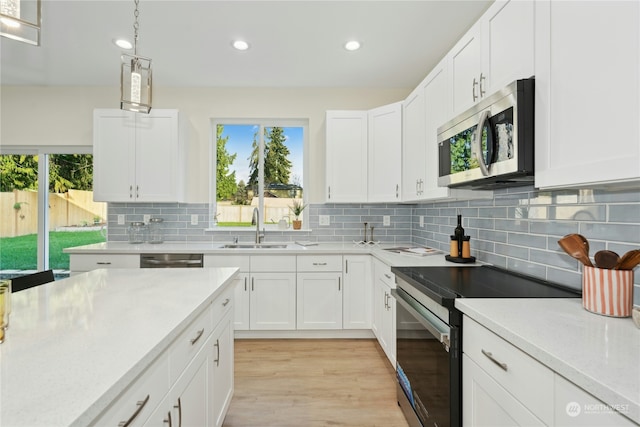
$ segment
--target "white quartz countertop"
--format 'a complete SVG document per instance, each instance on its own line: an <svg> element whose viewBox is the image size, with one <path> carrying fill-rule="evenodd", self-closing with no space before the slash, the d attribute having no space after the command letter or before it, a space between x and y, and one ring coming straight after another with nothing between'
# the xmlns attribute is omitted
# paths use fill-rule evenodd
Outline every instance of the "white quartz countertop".
<svg viewBox="0 0 640 427"><path fill-rule="evenodd" d="M636 328L631 318L612 318L591 313L583 308L581 298L571 299L457 299L455 304L458 309L551 369L606 403L619 408L625 416L640 424L640 329Z"/></svg>
<svg viewBox="0 0 640 427"><path fill-rule="evenodd" d="M5 342L0 345L0 423L1 427L20 426L86 426L93 419L176 338L179 333L223 291L237 273L237 268L214 268L210 269L101 269L74 276L13 294L10 323Z"/></svg>
<svg viewBox="0 0 640 427"><path fill-rule="evenodd" d="M309 246L304 246L291 242L264 242L274 244L282 243L287 244L287 248L251 249L237 249L223 248L224 243L194 243L130 244L126 242L105 242L100 243L64 249L64 253L75 254L130 254L153 253L201 253L207 255L289 255L336 254L341 255L370 254L390 266L472 266L477 265L481 263L459 264L446 261L444 252L427 255L401 254L387 251L386 248L409 247L416 246L408 243L400 244L361 245L353 243L321 243Z"/></svg>

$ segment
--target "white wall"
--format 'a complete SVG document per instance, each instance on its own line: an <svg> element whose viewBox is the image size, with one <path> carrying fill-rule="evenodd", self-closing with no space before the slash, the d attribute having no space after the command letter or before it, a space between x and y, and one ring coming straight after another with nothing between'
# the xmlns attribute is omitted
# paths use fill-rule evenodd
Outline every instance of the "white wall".
<svg viewBox="0 0 640 427"><path fill-rule="evenodd" d="M190 152L188 179L189 187L188 202L208 202L208 168L210 119L214 117L225 118L301 118L309 120L310 163L308 193L310 203L324 202L325 146L324 116L327 109L367 109L402 100L407 96L411 89L294 88L166 88L154 88L154 108L177 108L187 116L193 127L195 138L192 142L193 148ZM92 112L94 108L119 108L119 87L36 87L2 86L0 96L0 144L13 146L38 145L92 145Z"/></svg>

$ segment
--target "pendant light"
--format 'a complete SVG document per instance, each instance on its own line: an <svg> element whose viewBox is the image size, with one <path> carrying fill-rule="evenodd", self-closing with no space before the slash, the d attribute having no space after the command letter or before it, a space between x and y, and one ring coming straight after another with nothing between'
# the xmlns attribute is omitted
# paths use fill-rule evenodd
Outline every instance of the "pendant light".
<svg viewBox="0 0 640 427"><path fill-rule="evenodd" d="M36 46L40 46L41 14L41 0L0 0L0 36L8 38Z"/></svg>
<svg viewBox="0 0 640 427"><path fill-rule="evenodd" d="M127 110L136 112L149 113L151 109L152 97L152 78L151 59L143 57L137 55L137 48L139 24L138 22L139 10L138 11L139 0L134 0L135 5L134 18L134 47L133 55L126 54L122 54L121 75L121 94L120 109Z"/></svg>

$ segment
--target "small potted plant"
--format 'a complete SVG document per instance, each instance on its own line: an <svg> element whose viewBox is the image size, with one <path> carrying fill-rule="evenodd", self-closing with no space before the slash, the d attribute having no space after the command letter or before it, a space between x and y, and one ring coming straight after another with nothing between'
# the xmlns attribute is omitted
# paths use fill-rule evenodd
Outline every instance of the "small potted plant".
<svg viewBox="0 0 640 427"><path fill-rule="evenodd" d="M301 228L302 222L303 221L298 218L307 205L303 204L303 202L296 199L293 199L293 204L294 205L290 206L290 209L294 215L295 219L292 222L294 231L295 230L300 230Z"/></svg>

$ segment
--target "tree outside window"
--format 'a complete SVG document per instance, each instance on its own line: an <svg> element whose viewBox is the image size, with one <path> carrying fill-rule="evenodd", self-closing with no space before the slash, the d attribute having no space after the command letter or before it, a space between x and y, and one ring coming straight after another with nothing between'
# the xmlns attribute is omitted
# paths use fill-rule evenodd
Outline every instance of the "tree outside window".
<svg viewBox="0 0 640 427"><path fill-rule="evenodd" d="M261 211L261 223L267 226L276 223L284 217L289 220L291 214L289 208L294 200L304 199L303 184L303 151L306 128L306 123L300 121L280 123L274 120L253 123L228 121L214 123L216 127L215 174L214 181L215 203L212 199L212 222L218 227L250 227L254 207Z"/></svg>

